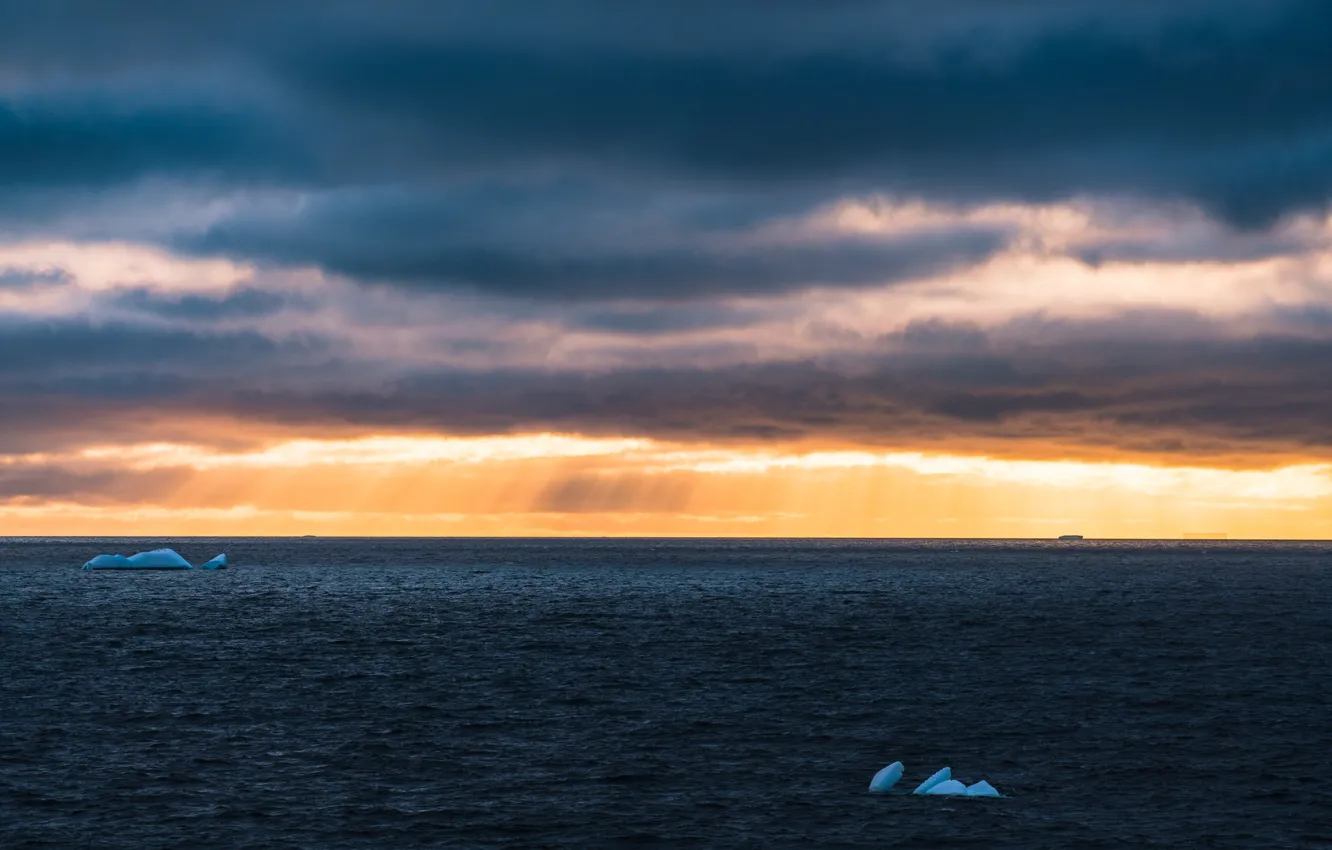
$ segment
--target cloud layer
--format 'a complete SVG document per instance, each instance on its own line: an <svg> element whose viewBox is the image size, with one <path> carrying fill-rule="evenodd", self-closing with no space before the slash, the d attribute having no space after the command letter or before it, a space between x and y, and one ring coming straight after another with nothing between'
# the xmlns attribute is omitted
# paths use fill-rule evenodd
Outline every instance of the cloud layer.
<svg viewBox="0 0 1332 850"><path fill-rule="evenodd" d="M1072 0L792 3L536 2L332 2L194 4L0 3L0 437L0 463L98 444L176 443L253 448L303 436L568 433L787 450L834 447L1251 467L1328 459L1332 401L1325 365L1332 354L1332 51L1332 7L1312 0L1106 4ZM165 494L189 476L32 460L0 468L0 499L83 499L114 490ZM571 476L532 504L612 504L630 497Z"/></svg>
<svg viewBox="0 0 1332 850"><path fill-rule="evenodd" d="M1042 203L1100 194L1191 202L1236 227L1261 227L1288 213L1323 209L1332 180L1332 68L1323 41L1332 13L1320 2L1179 3L1151 12L1089 4L944 2L922 16L901 2L847 2L815 10L800 4L731 2L690 10L656 2L620 7L572 0L486 11L464 3L229 4L226 10L175 9L110 15L98 3L63 3L61 16L29 4L11 4L0 70L0 180L12 207L57 218L87 192L111 192L149 180L245 195L191 244L202 250L343 265L338 226L429 242L466 226L472 212L522 219L530 209L582 217L588 203L573 192L615 194L623 209L648 206L664 191L723 198L732 213L757 217L846 194L879 192L968 205L1002 201ZM491 283L483 269L395 264L401 240L348 270L385 277ZM280 232L269 232L264 199L304 196ZM382 191L407 188L417 196L386 204ZM692 270L667 255L661 275ZM562 280L538 278L537 285L559 292Z"/></svg>

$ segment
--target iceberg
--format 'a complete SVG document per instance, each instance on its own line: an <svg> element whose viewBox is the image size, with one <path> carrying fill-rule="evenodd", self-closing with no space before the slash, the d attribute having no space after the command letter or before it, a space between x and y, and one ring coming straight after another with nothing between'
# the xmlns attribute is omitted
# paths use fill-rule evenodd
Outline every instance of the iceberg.
<svg viewBox="0 0 1332 850"><path fill-rule="evenodd" d="M883 793L888 791L902 778L904 771L904 765L900 761L893 763L877 772L870 783L869 789L870 793Z"/></svg>
<svg viewBox="0 0 1332 850"><path fill-rule="evenodd" d="M932 788L943 782L951 780L951 767L944 767L931 776L922 783L914 790L913 794L928 794Z"/></svg>
<svg viewBox="0 0 1332 850"><path fill-rule="evenodd" d="M129 557L108 554L98 555L84 564L82 568L86 570L105 569L151 569L155 570L178 569L193 569L192 565L172 549L164 548L135 554ZM220 555L203 566L207 569L218 569L226 566L226 555Z"/></svg>
<svg viewBox="0 0 1332 850"><path fill-rule="evenodd" d="M172 569L191 569L192 565L172 549L167 548L138 553L128 558L133 566L143 568Z"/></svg>
<svg viewBox="0 0 1332 850"><path fill-rule="evenodd" d="M957 780L948 779L933 785L924 792L916 792L931 795L956 795L963 796L967 795L967 786L963 783Z"/></svg>
<svg viewBox="0 0 1332 850"><path fill-rule="evenodd" d="M922 782L912 793L918 795L985 797L999 798L1004 796L986 780L980 780L969 786L958 780L952 779L950 767L944 767ZM895 762L877 772L870 782L869 789L870 793L886 793L897 784L904 774L904 768L901 762Z"/></svg>
<svg viewBox="0 0 1332 850"><path fill-rule="evenodd" d="M171 549L160 549L147 552L141 552L129 557L105 554L94 557L83 565L83 570L109 569L192 569L192 565Z"/></svg>
<svg viewBox="0 0 1332 850"><path fill-rule="evenodd" d="M82 568L86 570L97 569L116 569L133 568L134 564L127 558L121 555L102 554L95 557L84 564Z"/></svg>

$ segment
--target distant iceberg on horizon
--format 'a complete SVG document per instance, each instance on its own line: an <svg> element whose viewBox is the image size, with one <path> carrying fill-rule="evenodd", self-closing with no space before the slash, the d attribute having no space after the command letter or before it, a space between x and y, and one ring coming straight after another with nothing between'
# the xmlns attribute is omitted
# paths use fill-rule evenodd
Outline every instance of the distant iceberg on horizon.
<svg viewBox="0 0 1332 850"><path fill-rule="evenodd" d="M193 565L172 549L164 548L138 553L128 557L121 555L104 554L96 556L83 565L83 570L115 569L164 570L183 570L194 569ZM220 554L199 568L212 570L226 568L226 554Z"/></svg>
<svg viewBox="0 0 1332 850"><path fill-rule="evenodd" d="M127 559L133 567L163 569L192 569L192 565L175 551L169 548L165 548L134 554Z"/></svg>
<svg viewBox="0 0 1332 850"><path fill-rule="evenodd" d="M101 554L86 562L83 566L83 570L102 569L125 569L134 568L135 564L128 558L122 555Z"/></svg>

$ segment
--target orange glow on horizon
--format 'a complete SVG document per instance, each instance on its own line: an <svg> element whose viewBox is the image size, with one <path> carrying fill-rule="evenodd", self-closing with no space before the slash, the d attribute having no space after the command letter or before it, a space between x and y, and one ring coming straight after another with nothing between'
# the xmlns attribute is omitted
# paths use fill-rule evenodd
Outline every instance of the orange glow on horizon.
<svg viewBox="0 0 1332 850"><path fill-rule="evenodd" d="M13 535L288 535L521 536L1052 537L1071 532L1089 537L1178 539L1186 534L1222 530L1232 538L1332 538L1332 464L1306 463L1265 470L999 458L975 455L857 449L830 450L696 445L640 439L531 434L487 437L379 436L345 439L297 439L230 451L178 442L93 446L66 454L0 458L0 466L54 465L77 471L114 471L119 485L89 497L12 500L0 506L5 533Z"/></svg>

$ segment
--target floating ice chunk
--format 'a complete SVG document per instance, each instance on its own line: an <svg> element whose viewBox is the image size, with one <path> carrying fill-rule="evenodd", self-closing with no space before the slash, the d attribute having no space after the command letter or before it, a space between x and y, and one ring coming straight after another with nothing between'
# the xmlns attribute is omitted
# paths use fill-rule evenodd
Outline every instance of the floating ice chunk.
<svg viewBox="0 0 1332 850"><path fill-rule="evenodd" d="M201 565L198 569L210 570L223 569L227 567L227 559L225 554L220 554Z"/></svg>
<svg viewBox="0 0 1332 850"><path fill-rule="evenodd" d="M173 550L169 549L160 549L135 554L127 558L123 556L106 554L97 556L84 564L83 569L87 570L100 569L193 569L192 565Z"/></svg>
<svg viewBox="0 0 1332 850"><path fill-rule="evenodd" d="M134 566L130 560L124 556L120 555L103 554L97 556L86 562L83 566L83 570L104 569L118 569L131 568Z"/></svg>
<svg viewBox="0 0 1332 850"><path fill-rule="evenodd" d="M994 787L984 780L980 780L966 788L966 795L978 797L998 797L1003 796Z"/></svg>
<svg viewBox="0 0 1332 850"><path fill-rule="evenodd" d="M928 790L922 793L929 795L967 795L967 786L963 783L957 780L948 779L931 786Z"/></svg>
<svg viewBox="0 0 1332 850"><path fill-rule="evenodd" d="M929 793L931 788L941 783L951 779L951 771L950 767L944 767L932 775L918 786L913 793L916 794L924 794Z"/></svg>
<svg viewBox="0 0 1332 850"><path fill-rule="evenodd" d="M877 772L870 783L869 791L873 793L880 793L887 792L902 778L904 771L904 765L900 761L893 763Z"/></svg>
<svg viewBox="0 0 1332 850"><path fill-rule="evenodd" d="M192 565L172 549L167 548L134 554L128 559L132 566L144 568L164 568L191 569Z"/></svg>

